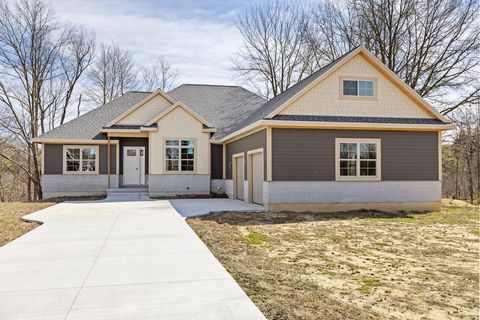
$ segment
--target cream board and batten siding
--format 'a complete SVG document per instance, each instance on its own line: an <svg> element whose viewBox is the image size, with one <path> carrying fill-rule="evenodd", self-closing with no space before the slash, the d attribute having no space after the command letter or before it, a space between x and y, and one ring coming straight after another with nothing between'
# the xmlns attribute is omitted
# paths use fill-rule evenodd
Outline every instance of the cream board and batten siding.
<svg viewBox="0 0 480 320"><path fill-rule="evenodd" d="M424 110L381 72L367 61L362 55L357 55L333 73L294 101L279 113L285 115L312 115L337 116L391 117L410 118L432 118L432 115ZM342 79L361 80L359 79L375 80L375 98L353 97L346 98L342 97Z"/></svg>
<svg viewBox="0 0 480 320"><path fill-rule="evenodd" d="M169 113L157 122L158 126L158 131L149 133L150 155L150 174L179 174L179 172L165 172L165 140L170 139L195 139L195 171L181 174L210 174L209 157L209 133L202 132L203 124L181 108L176 108Z"/></svg>
<svg viewBox="0 0 480 320"><path fill-rule="evenodd" d="M157 94L139 108L132 112L124 118L117 122L116 124L121 125L135 125L144 124L159 114L159 110L163 110L173 105L166 98L159 94Z"/></svg>
<svg viewBox="0 0 480 320"><path fill-rule="evenodd" d="M149 133L149 155L150 159L149 176L149 192L150 196L164 196L176 194L206 194L210 193L210 150L209 133L202 132L203 124L181 107L177 107L165 115L164 117L157 121L158 127L158 131ZM165 141L169 139L191 139L195 140L195 167L193 172L170 172L165 170Z"/></svg>

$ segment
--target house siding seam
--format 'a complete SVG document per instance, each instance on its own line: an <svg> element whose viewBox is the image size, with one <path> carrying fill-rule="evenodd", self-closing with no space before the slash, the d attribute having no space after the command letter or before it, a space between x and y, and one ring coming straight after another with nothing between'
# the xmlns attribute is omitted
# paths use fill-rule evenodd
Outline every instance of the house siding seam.
<svg viewBox="0 0 480 320"><path fill-rule="evenodd" d="M333 130L311 129L285 129L273 128L272 133L272 181L335 181L335 138L368 138L381 139L381 181L438 181L438 139L437 132L387 131Z"/></svg>
<svg viewBox="0 0 480 320"><path fill-rule="evenodd" d="M223 145L217 144L211 144L211 179L222 179L223 177Z"/></svg>
<svg viewBox="0 0 480 320"><path fill-rule="evenodd" d="M63 174L63 144L44 144L44 175ZM107 174L108 166L108 145L99 145L99 174ZM111 159L110 161L111 165L110 170L111 174L116 174L116 145L111 144L110 151ZM74 144L68 144L71 145L76 145Z"/></svg>
<svg viewBox="0 0 480 320"><path fill-rule="evenodd" d="M266 130L263 130L227 144L226 145L226 179L232 179L232 155L239 153L244 153L244 175L245 181L247 178L247 152L254 149L263 148L264 166L264 181L266 178L267 167L266 156L266 150L267 146L266 139Z"/></svg>

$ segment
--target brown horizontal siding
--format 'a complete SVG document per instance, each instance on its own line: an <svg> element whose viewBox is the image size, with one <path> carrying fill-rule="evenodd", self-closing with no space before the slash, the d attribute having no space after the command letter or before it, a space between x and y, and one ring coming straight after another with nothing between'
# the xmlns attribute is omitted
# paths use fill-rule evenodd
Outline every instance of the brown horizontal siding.
<svg viewBox="0 0 480 320"><path fill-rule="evenodd" d="M123 147L126 146L132 146L145 147L145 174L148 174L149 163L149 159L148 154L149 156L148 138L130 138L126 137L128 138L118 138L120 145L120 174L123 174Z"/></svg>
<svg viewBox="0 0 480 320"><path fill-rule="evenodd" d="M44 147L44 174L63 174L63 144L45 144ZM99 145L99 174L107 174L108 165L108 161L107 152L108 148L107 145ZM116 174L116 145L111 145L110 151L111 155L111 166L110 170L111 174Z"/></svg>
<svg viewBox="0 0 480 320"><path fill-rule="evenodd" d="M45 144L43 148L44 156L43 154L44 164L44 174L63 174L63 145L55 144Z"/></svg>
<svg viewBox="0 0 480 320"><path fill-rule="evenodd" d="M99 173L102 174L108 174L108 146L106 145L100 145L99 148ZM116 174L116 145L110 145L110 173L112 174Z"/></svg>
<svg viewBox="0 0 480 320"><path fill-rule="evenodd" d="M239 153L244 153L244 162L245 168L244 175L245 179L247 178L246 171L247 164L246 157L248 151L260 148L263 148L264 164L264 180L265 178L267 169L266 168L266 130L260 131L240 139L230 143L226 145L226 179L232 179L232 155Z"/></svg>
<svg viewBox="0 0 480 320"><path fill-rule="evenodd" d="M222 179L223 177L223 145L217 144L211 144L211 179Z"/></svg>
<svg viewBox="0 0 480 320"><path fill-rule="evenodd" d="M310 129L274 129L272 131L272 180L281 181L335 181L335 138L370 138L381 139L381 172L382 180L438 180L438 137L437 132L385 131L328 130Z"/></svg>

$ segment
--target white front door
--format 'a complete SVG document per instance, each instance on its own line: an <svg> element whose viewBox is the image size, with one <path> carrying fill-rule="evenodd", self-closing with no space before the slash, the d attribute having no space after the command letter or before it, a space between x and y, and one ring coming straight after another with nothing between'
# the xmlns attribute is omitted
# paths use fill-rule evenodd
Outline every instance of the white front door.
<svg viewBox="0 0 480 320"><path fill-rule="evenodd" d="M123 151L123 185L145 185L145 147L124 146Z"/></svg>

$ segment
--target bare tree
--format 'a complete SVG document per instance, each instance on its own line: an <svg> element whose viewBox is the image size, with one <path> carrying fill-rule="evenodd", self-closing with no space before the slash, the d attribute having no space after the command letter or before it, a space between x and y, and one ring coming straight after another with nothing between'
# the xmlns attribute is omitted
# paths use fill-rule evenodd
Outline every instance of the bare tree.
<svg viewBox="0 0 480 320"><path fill-rule="evenodd" d="M309 52L304 44L302 33L302 28L304 24L305 12L293 2L289 3L275 0L251 5L248 10L238 17L237 26L243 37L243 46L233 59L234 70L242 80L256 88L266 97L274 96L285 90L311 72Z"/></svg>
<svg viewBox="0 0 480 320"><path fill-rule="evenodd" d="M33 138L58 124L63 122L71 106L77 82L91 61L91 53L93 49L93 36L76 26L58 22L52 9L39 0L22 0L13 4L0 1L0 134L4 137L8 135L11 144L15 144L27 160L14 159L7 153L0 149L0 157L13 163L28 176L27 191L28 200L41 198L40 169L38 146L31 142Z"/></svg>
<svg viewBox="0 0 480 320"><path fill-rule="evenodd" d="M170 63L166 61L164 57L160 56L155 63L149 66L144 66L142 69L142 89L146 91L154 91L160 89L166 91L170 90L178 79L179 74L178 70L174 69Z"/></svg>
<svg viewBox="0 0 480 320"><path fill-rule="evenodd" d="M137 73L134 67L133 53L129 51L123 50L117 45L108 45L102 44L99 51L98 56L92 67L87 74L90 81L90 86L87 95L96 105L102 105L123 94L127 91L136 88L137 84Z"/></svg>
<svg viewBox="0 0 480 320"><path fill-rule="evenodd" d="M322 1L312 6L312 16L306 26L305 38L314 54L316 63L320 64L331 61L347 51L359 45L363 45L378 57L381 61L421 95L435 104L446 114L463 105L470 105L479 95L478 75L480 59L479 49L480 31L478 0L348 0L344 2Z"/></svg>
<svg viewBox="0 0 480 320"><path fill-rule="evenodd" d="M444 181L443 185L445 195L463 199L469 199L472 203L480 201L480 108L473 107L459 109L450 115L451 119L457 124L456 128L450 134L449 141L451 142L447 146L444 156Z"/></svg>

